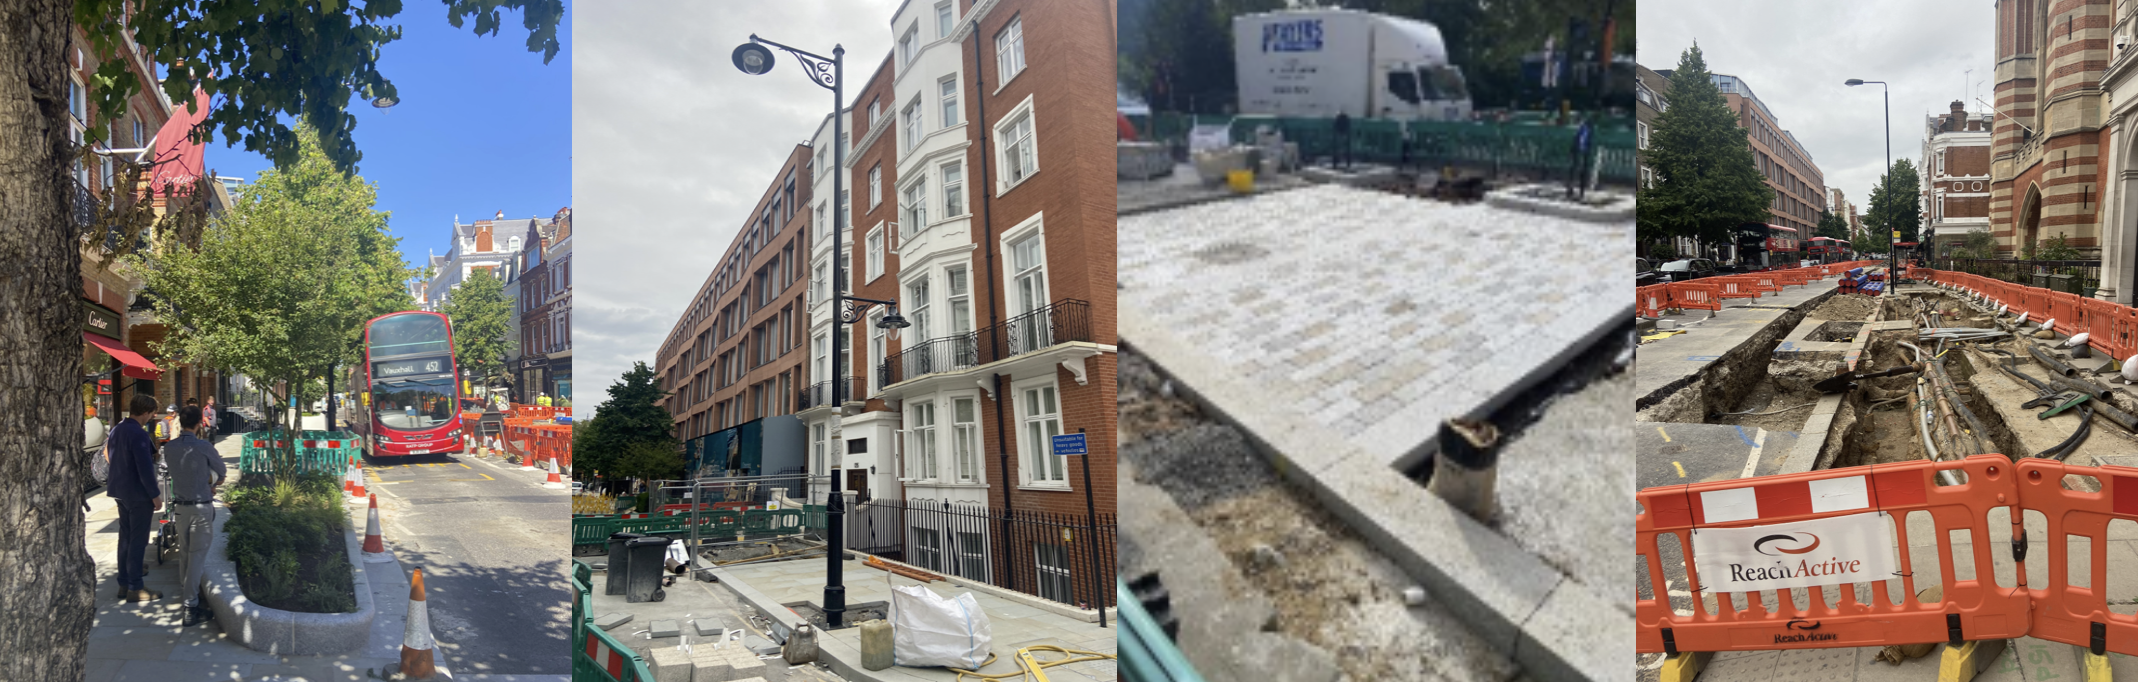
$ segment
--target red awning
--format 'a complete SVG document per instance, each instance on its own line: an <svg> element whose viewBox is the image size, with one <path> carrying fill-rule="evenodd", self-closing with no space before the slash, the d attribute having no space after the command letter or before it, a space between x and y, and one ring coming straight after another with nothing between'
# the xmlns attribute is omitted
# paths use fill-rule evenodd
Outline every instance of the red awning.
<svg viewBox="0 0 2138 682"><path fill-rule="evenodd" d="M159 379L163 370L136 352L114 340L84 331L83 336L86 341L97 346L126 366L122 372L126 376L152 381Z"/></svg>
<svg viewBox="0 0 2138 682"><path fill-rule="evenodd" d="M191 111L182 103L176 105L171 116L156 135L151 186L159 191L183 190L204 175L204 146L189 139L189 135L209 114L210 98L203 90L196 88Z"/></svg>

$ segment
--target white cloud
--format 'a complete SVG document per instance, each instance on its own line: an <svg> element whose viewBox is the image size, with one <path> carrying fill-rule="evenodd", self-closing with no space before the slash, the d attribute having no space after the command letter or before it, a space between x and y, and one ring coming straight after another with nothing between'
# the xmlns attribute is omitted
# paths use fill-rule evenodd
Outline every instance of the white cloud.
<svg viewBox="0 0 2138 682"><path fill-rule="evenodd" d="M1991 2L1957 3L1946 0L1741 2L1723 3L1699 0L1639 0L1639 63L1652 69L1674 69L1683 51L1698 42L1710 72L1739 76L1805 148L1824 175L1824 185L1842 189L1848 199L1867 211L1870 191L1883 171L1886 155L1882 93L1878 85L1846 86L1848 78L1887 81L1891 92L1891 158L1912 160L1920 168L1925 115L1948 114L1951 102L1964 99L1970 112L1987 112L1989 107L1975 100L1992 101L1995 15Z"/></svg>
<svg viewBox="0 0 2138 682"><path fill-rule="evenodd" d="M730 243L794 145L807 143L832 105L831 93L804 77L798 62L779 50L774 71L758 77L743 74L730 63L730 52L753 34L828 57L835 45L844 45L847 105L891 48L890 16L898 5L890 0L853 0L801 3L670 2L584 3L576 7L573 76L573 199L575 226L574 357L575 403L587 412L607 397L607 390L636 360L651 363L664 337Z"/></svg>

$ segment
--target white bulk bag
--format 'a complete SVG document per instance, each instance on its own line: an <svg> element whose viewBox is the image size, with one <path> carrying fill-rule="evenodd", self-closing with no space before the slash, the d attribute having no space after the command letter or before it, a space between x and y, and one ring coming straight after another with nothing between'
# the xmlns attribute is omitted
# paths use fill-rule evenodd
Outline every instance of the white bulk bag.
<svg viewBox="0 0 2138 682"><path fill-rule="evenodd" d="M891 617L893 627L893 654L896 665L911 667L945 667L977 669L985 663L991 649L991 630L987 617L969 591L951 599L941 597L923 585L892 586Z"/></svg>

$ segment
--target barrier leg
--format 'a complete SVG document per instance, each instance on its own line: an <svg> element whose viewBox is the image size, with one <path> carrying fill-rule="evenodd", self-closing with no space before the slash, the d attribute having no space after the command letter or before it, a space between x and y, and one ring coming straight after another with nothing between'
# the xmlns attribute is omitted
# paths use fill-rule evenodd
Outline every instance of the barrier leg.
<svg viewBox="0 0 2138 682"><path fill-rule="evenodd" d="M2004 652L2008 644L2007 640L1982 640L1965 642L1962 646L1944 645L1940 663L1938 682L1970 682L1981 671L1985 669Z"/></svg>
<svg viewBox="0 0 2138 682"><path fill-rule="evenodd" d="M1700 674L1715 652L1702 652L1684 652L1668 657L1660 670L1659 682L1691 682Z"/></svg>
<svg viewBox="0 0 2138 682"><path fill-rule="evenodd" d="M2082 668L2085 682L2112 682L2112 675L2108 661L2105 655L2082 650Z"/></svg>

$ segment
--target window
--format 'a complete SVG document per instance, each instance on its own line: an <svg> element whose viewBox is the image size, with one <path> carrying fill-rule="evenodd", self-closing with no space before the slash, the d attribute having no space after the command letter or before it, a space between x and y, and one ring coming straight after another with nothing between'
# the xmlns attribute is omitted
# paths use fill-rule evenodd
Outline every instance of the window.
<svg viewBox="0 0 2138 682"><path fill-rule="evenodd" d="M996 37L996 46L998 62L998 70L997 81L998 85L1006 83L1017 76L1025 67L1025 62L1020 18L1011 21Z"/></svg>
<svg viewBox="0 0 2138 682"><path fill-rule="evenodd" d="M908 406L908 417L909 437L907 467L907 477L920 481L935 480L939 475L936 466L935 413L933 402L911 402Z"/></svg>
<svg viewBox="0 0 2138 682"><path fill-rule="evenodd" d="M827 336L819 334L812 339L812 376L818 377L824 380L831 380L829 364L829 340ZM824 403L830 401L827 393Z"/></svg>
<svg viewBox="0 0 2138 682"><path fill-rule="evenodd" d="M915 545L914 564L927 570L942 571L941 547L938 530L914 527L912 531Z"/></svg>
<svg viewBox="0 0 2138 682"><path fill-rule="evenodd" d="M910 27L901 38L899 42L899 60L901 68L909 66L914 58L918 42L918 23Z"/></svg>
<svg viewBox="0 0 2138 682"><path fill-rule="evenodd" d="M838 211L840 216L834 218L834 224L847 220L850 215L850 188L840 191Z"/></svg>
<svg viewBox="0 0 2138 682"><path fill-rule="evenodd" d="M1024 450L1027 455L1025 474L1027 482L1035 484L1066 484L1065 458L1052 452L1051 437L1062 434L1055 387L1052 383L1023 389L1020 400Z"/></svg>
<svg viewBox="0 0 2138 682"><path fill-rule="evenodd" d="M966 212L962 184L962 165L954 162L940 166L940 170L942 177L943 189L944 219L965 215Z"/></svg>
<svg viewBox="0 0 2138 682"><path fill-rule="evenodd" d="M827 302L831 299L829 285L829 267L827 263L819 262L815 267L811 285L812 299L816 302Z"/></svg>
<svg viewBox="0 0 2138 682"><path fill-rule="evenodd" d="M976 481L979 476L979 430L977 426L977 416L976 399L969 397L961 397L953 400L953 453L957 470L956 477L959 482L968 483Z"/></svg>
<svg viewBox="0 0 2138 682"><path fill-rule="evenodd" d="M881 186L881 166L879 164L870 168L869 177L870 197L872 209L879 205L882 197Z"/></svg>
<svg viewBox="0 0 2138 682"><path fill-rule="evenodd" d="M828 458L829 448L827 440L827 424L819 423L812 426L812 431L814 462L813 472L817 475L824 476L830 473Z"/></svg>
<svg viewBox="0 0 2138 682"><path fill-rule="evenodd" d="M1071 577L1068 548L1064 545L1041 542L1036 542L1035 548L1040 597L1054 601L1071 604L1074 598L1071 589Z"/></svg>
<svg viewBox="0 0 2138 682"><path fill-rule="evenodd" d="M871 332L869 351L864 368L871 368L877 367L882 359L887 355L886 336L886 330L878 324L883 317L883 313L880 309L869 316L868 321ZM873 395L882 388L881 380L882 376L879 372L865 372L870 378L872 389L869 395Z"/></svg>
<svg viewBox="0 0 2138 682"><path fill-rule="evenodd" d="M959 121L957 78L954 75L939 81L940 125L945 128L956 125Z"/></svg>
<svg viewBox="0 0 2138 682"><path fill-rule="evenodd" d="M812 168L812 181L820 181L827 173L831 172L827 158L828 149L819 149L815 156L815 161Z"/></svg>
<svg viewBox="0 0 2138 682"><path fill-rule="evenodd" d="M925 173L904 191L903 203L905 211L903 233L907 235L915 234L925 230L929 223L929 218L927 208L928 198Z"/></svg>
<svg viewBox="0 0 2138 682"><path fill-rule="evenodd" d="M1012 314L1015 318L1015 323L1010 330L1013 354L1034 350L1051 345L1051 326L1043 319L1044 315L1027 315L1048 306L1042 235L1035 233L1012 243L1010 247Z"/></svg>
<svg viewBox="0 0 2138 682"><path fill-rule="evenodd" d="M880 228L871 231L867 239L868 252L867 256L868 280L872 281L881 275L885 269L884 235L882 229Z"/></svg>
<svg viewBox="0 0 2138 682"><path fill-rule="evenodd" d="M1649 139L1649 127L1646 123L1636 122L1637 142L1637 148L1643 150L1648 149Z"/></svg>
<svg viewBox="0 0 2138 682"><path fill-rule="evenodd" d="M1004 123L998 125L996 130L1001 164L1004 170L1002 190L1006 190L1020 183L1036 171L1036 143L1033 138L1031 114L1028 99L1025 108Z"/></svg>
<svg viewBox="0 0 2138 682"><path fill-rule="evenodd" d="M906 302L909 308L907 316L911 322L913 335L912 339L917 342L932 339L929 322L930 284L928 277L924 274L907 285L908 296Z"/></svg>
<svg viewBox="0 0 2138 682"><path fill-rule="evenodd" d="M814 221L815 225L814 236L817 241L823 242L829 239L832 226L828 218L826 204L820 204L815 208Z"/></svg>
<svg viewBox="0 0 2138 682"><path fill-rule="evenodd" d="M873 130L876 125L882 121L883 106L880 97L872 99L869 108L869 119L870 129Z"/></svg>
<svg viewBox="0 0 2138 682"><path fill-rule="evenodd" d="M950 309L951 333L955 335L964 335L972 332L973 328L968 277L966 267L956 266L947 269L945 274L948 285L948 296L947 301Z"/></svg>
<svg viewBox="0 0 2138 682"><path fill-rule="evenodd" d="M953 532L957 540L957 573L962 577L985 582L987 573L986 548L987 544L982 533Z"/></svg>
<svg viewBox="0 0 2138 682"><path fill-rule="evenodd" d="M951 2L942 2L935 5L935 12L938 31L937 35L938 39L948 38L954 32L954 10Z"/></svg>
<svg viewBox="0 0 2138 682"><path fill-rule="evenodd" d="M902 148L907 151L911 151L921 138L921 127L924 115L920 108L920 101L917 95L916 98L905 107L901 113L904 130L902 134Z"/></svg>

